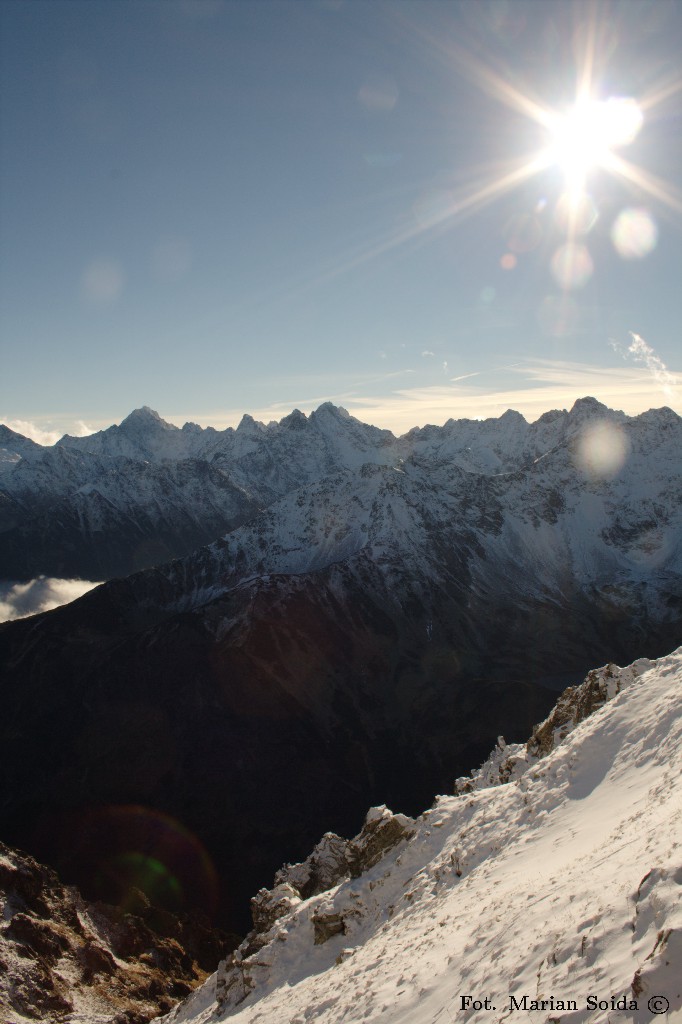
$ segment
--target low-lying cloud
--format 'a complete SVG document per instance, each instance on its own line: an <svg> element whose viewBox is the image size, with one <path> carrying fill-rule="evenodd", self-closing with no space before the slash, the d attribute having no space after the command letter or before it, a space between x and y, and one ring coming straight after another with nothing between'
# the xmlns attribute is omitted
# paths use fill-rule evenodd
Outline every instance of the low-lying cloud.
<svg viewBox="0 0 682 1024"><path fill-rule="evenodd" d="M67 432L77 437L88 436L95 430L82 420L76 420L74 424L69 426L68 431L57 429L48 429L31 420L2 418L0 421L16 433L28 438L43 446L52 446ZM49 427L49 422L45 425Z"/></svg>
<svg viewBox="0 0 682 1024"><path fill-rule="evenodd" d="M73 579L48 578L41 576L27 582L18 582L6 581L0 582L0 621L8 621L51 610L76 599L100 584L97 582Z"/></svg>

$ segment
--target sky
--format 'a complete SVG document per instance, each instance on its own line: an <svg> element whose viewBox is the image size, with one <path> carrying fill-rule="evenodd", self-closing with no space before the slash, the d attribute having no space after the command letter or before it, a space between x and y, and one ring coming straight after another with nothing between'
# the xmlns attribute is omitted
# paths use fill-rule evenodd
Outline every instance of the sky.
<svg viewBox="0 0 682 1024"><path fill-rule="evenodd" d="M682 70L682 3L663 0L620 2L301 0L2 0L0 30L0 420L43 442L104 427L146 404L170 421L235 426L245 411L265 421L334 400L362 419L399 432L450 417L499 415L510 406L532 419L588 393L630 414L666 404L682 414ZM614 113L630 127L614 140ZM579 95L583 121L571 113Z"/></svg>

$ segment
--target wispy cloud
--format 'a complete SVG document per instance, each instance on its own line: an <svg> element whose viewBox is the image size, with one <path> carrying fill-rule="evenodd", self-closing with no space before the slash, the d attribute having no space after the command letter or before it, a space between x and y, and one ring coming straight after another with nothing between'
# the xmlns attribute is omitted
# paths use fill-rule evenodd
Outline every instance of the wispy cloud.
<svg viewBox="0 0 682 1024"><path fill-rule="evenodd" d="M677 378L669 371L666 365L651 346L637 333L629 331L631 342L625 351L613 338L610 343L612 348L626 360L629 356L636 362L644 365L654 380L669 398L674 398L679 385Z"/></svg>
<svg viewBox="0 0 682 1024"><path fill-rule="evenodd" d="M0 582L0 621L8 621L51 610L78 598L100 584L91 581L48 578L42 576L25 583Z"/></svg>
<svg viewBox="0 0 682 1024"><path fill-rule="evenodd" d="M82 420L77 420L74 428L70 432L72 435L80 437L88 436L93 433L94 433L97 428L90 426Z"/></svg>

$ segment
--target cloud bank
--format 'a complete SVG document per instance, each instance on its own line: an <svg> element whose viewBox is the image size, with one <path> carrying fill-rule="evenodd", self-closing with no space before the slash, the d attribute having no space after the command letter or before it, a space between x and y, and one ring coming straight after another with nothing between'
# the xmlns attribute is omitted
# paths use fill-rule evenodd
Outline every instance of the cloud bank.
<svg viewBox="0 0 682 1024"><path fill-rule="evenodd" d="M50 610L73 601L100 584L96 582L70 579L48 578L40 576L26 583L6 581L0 582L0 621L14 620Z"/></svg>
<svg viewBox="0 0 682 1024"><path fill-rule="evenodd" d="M31 420L5 418L0 421L14 431L44 446L52 446L62 437L65 431L45 429L35 422ZM95 430L82 420L77 420L68 432L75 436L88 436Z"/></svg>

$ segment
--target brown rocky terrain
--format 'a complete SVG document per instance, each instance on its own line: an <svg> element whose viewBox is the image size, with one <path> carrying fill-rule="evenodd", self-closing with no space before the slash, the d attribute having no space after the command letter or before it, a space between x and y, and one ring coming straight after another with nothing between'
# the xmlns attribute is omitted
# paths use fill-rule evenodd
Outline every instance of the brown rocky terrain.
<svg viewBox="0 0 682 1024"><path fill-rule="evenodd" d="M96 1024L141 1024L167 1010L198 986L239 941L237 937L217 931L196 918L177 916L153 907L140 891L131 893L125 910L107 904L86 902L76 888L64 886L55 872L29 857L0 843L0 1019L5 1024L22 1024L26 1021L59 1022L85 1019Z"/></svg>

